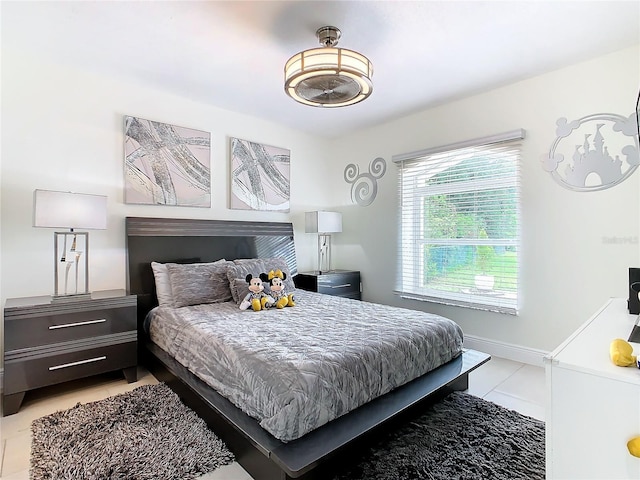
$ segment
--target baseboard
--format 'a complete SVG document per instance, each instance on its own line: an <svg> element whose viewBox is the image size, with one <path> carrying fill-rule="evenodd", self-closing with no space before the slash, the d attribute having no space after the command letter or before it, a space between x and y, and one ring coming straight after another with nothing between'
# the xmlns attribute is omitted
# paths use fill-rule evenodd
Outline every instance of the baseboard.
<svg viewBox="0 0 640 480"><path fill-rule="evenodd" d="M494 356L536 366L544 366L543 359L549 352L522 346L497 341L470 335L465 337L464 342L464 347L484 352Z"/></svg>

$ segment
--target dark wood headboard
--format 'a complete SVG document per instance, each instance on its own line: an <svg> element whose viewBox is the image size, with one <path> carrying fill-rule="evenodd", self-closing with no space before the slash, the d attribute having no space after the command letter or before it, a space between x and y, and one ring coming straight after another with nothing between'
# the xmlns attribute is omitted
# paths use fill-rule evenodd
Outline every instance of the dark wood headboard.
<svg viewBox="0 0 640 480"><path fill-rule="evenodd" d="M290 223L206 220L159 218L126 217L127 278L127 292L138 295L138 321L140 325L149 310L157 305L154 276L150 265L152 261L164 263L171 262L208 262L222 259L233 260L241 258L261 258L280 257L285 258L292 276L297 274L293 227Z"/></svg>

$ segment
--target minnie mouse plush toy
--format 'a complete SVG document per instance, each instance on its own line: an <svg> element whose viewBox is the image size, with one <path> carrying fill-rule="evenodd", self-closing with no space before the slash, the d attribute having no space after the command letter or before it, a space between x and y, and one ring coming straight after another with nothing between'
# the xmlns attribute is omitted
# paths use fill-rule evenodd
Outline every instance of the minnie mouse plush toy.
<svg viewBox="0 0 640 480"><path fill-rule="evenodd" d="M270 286L270 291L275 303L275 306L279 309L283 308L287 306L292 307L295 305L293 293L287 293L285 288L284 281L287 275L280 270L275 271L271 270L268 274L261 274L262 282L268 282Z"/></svg>

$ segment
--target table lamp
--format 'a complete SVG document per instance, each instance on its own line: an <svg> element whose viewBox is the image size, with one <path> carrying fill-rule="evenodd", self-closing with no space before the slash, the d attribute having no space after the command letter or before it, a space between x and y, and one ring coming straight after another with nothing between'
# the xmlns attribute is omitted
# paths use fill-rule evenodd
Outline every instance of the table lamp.
<svg viewBox="0 0 640 480"><path fill-rule="evenodd" d="M68 228L69 232L54 232L54 290L53 301L75 300L90 297L88 278L88 232L79 232L75 229L106 229L107 211L107 196L44 190L37 189L34 193L34 227L63 228ZM71 269L74 277L70 280Z"/></svg>
<svg viewBox="0 0 640 480"><path fill-rule="evenodd" d="M338 233L342 232L342 214L338 212L324 211L315 211L313 212L305 212L305 233L318 233L318 273L328 272L331 271L331 233Z"/></svg>

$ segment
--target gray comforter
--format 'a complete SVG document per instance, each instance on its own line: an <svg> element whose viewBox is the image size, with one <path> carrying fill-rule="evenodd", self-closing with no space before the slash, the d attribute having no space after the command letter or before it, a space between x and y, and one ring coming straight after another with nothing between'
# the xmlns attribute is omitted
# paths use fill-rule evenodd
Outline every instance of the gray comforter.
<svg viewBox="0 0 640 480"><path fill-rule="evenodd" d="M257 312L240 310L234 302L173 308L159 307L151 313L149 332L152 340L195 374L248 414L258 420L263 428L282 441L290 441L417 377L458 356L462 349L463 336L460 327L451 320L427 313L296 290L296 306Z"/></svg>

